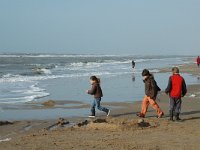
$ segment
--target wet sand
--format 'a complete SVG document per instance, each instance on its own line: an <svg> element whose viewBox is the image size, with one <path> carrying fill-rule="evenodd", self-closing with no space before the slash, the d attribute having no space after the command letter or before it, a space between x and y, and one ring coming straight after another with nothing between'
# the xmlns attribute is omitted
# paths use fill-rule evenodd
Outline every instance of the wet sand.
<svg viewBox="0 0 200 150"><path fill-rule="evenodd" d="M200 85L192 85L188 87L188 93L183 100L181 117L184 121L180 122L172 122L168 121L168 96L163 93L160 94L158 103L165 113L164 118L158 119L156 118L156 114L154 110L150 108L145 119L143 120L137 118L135 114L140 111L141 102L127 103L103 103L103 105L118 106L123 106L117 109L113 109L110 117L106 117L105 114L100 113L99 116L94 119L84 118L64 118L63 122L55 120L45 120L17 121L12 124L4 125L0 126L0 140L6 140L1 142L0 143L0 150L24 150L28 149L39 150L51 150L60 149L66 150L70 149L81 150L100 150L104 149L109 150L135 150L160 150L164 149L169 150L197 150L200 146L200 132L199 128L200 124ZM189 64L180 67L181 71L195 75L199 75L199 71L195 64ZM45 107L58 107L51 101L49 106L47 103L40 107L40 109L45 109ZM160 71L165 72L171 69L167 68ZM59 106L62 104L60 101Z"/></svg>
<svg viewBox="0 0 200 150"><path fill-rule="evenodd" d="M200 68L197 67L196 63L188 63L190 64L178 65L178 66L180 70L182 73L186 73L191 74L196 76L200 76ZM171 70L171 68L162 68L164 69L160 69L160 72L166 73L164 72L170 72Z"/></svg>

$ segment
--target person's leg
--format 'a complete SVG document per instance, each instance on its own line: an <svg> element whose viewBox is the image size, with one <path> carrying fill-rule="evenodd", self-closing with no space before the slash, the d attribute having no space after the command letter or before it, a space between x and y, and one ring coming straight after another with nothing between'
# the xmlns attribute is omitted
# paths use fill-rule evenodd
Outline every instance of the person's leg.
<svg viewBox="0 0 200 150"><path fill-rule="evenodd" d="M170 97L169 102L170 103L169 110L170 119L169 120L173 121L174 112L175 104L175 99Z"/></svg>
<svg viewBox="0 0 200 150"><path fill-rule="evenodd" d="M162 110L161 110L159 106L154 99L152 99L149 97L148 97L150 105L156 110L159 118L163 116L164 114Z"/></svg>
<svg viewBox="0 0 200 150"><path fill-rule="evenodd" d="M141 107L140 117L145 117L145 115L147 111L149 105L149 101L147 96L145 96L142 103L142 109Z"/></svg>
<svg viewBox="0 0 200 150"><path fill-rule="evenodd" d="M179 116L180 114L182 101L181 99L176 99L175 104L176 102L175 109L175 117L176 121L177 121L181 120Z"/></svg>
<svg viewBox="0 0 200 150"><path fill-rule="evenodd" d="M109 109L106 108L101 106L101 98L96 98L97 109L99 109L99 110L107 113L108 115Z"/></svg>
<svg viewBox="0 0 200 150"><path fill-rule="evenodd" d="M91 116L95 116L95 110L96 104L96 100L94 99L91 104Z"/></svg>

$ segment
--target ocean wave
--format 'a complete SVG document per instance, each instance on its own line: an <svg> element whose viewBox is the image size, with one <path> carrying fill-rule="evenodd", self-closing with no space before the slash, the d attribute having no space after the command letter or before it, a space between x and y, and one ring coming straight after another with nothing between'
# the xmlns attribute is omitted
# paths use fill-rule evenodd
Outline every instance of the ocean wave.
<svg viewBox="0 0 200 150"><path fill-rule="evenodd" d="M37 74L48 74L46 75L51 74L53 73L48 69L44 68L43 68L36 68L32 70Z"/></svg>
<svg viewBox="0 0 200 150"><path fill-rule="evenodd" d="M9 95L13 97L6 97L0 98L0 103L8 104L9 102L9 104L14 103L23 103L32 101L36 99L42 98L51 95L45 91L47 90L37 87L37 85L32 85L28 87L29 88L23 89L10 91L10 93L14 93L11 95Z"/></svg>
<svg viewBox="0 0 200 150"><path fill-rule="evenodd" d="M37 68L42 68L49 69L53 69L57 67L57 65L52 63L48 64L27 64L27 66L31 66Z"/></svg>
<svg viewBox="0 0 200 150"><path fill-rule="evenodd" d="M81 62L71 63L68 65L67 66L67 67L71 66L69 67L91 67L89 66L94 67L106 65L110 65L123 64L127 64L131 63L132 60L119 61L113 60L103 60L105 61L90 62Z"/></svg>
<svg viewBox="0 0 200 150"><path fill-rule="evenodd" d="M122 57L119 55L91 55L93 54L89 55L72 55L68 54L70 55L55 54L37 54L39 55L35 54L20 54L22 55L18 54L0 54L0 57L5 58L54 58L58 57L63 58L76 58L74 57L84 58L99 57Z"/></svg>
<svg viewBox="0 0 200 150"><path fill-rule="evenodd" d="M132 60L133 59L120 60L122 61L118 60L114 60L110 59L112 60L106 60L94 62L74 62L69 64L68 66L75 67L81 67L85 66L83 67L92 66L97 66L108 65L112 65L127 64L131 64ZM133 60L137 63L140 63L150 61L159 60L161 59L137 59Z"/></svg>
<svg viewBox="0 0 200 150"><path fill-rule="evenodd" d="M59 77L63 77L61 76L51 75L41 76L43 75L39 76L29 76L19 75L5 74L7 75L3 75L1 79L0 77L0 83L9 82L29 82L43 80L50 79L54 79Z"/></svg>
<svg viewBox="0 0 200 150"><path fill-rule="evenodd" d="M0 78L0 83L6 83L13 82L11 83L18 82L29 82L45 80L51 79L64 78L70 78L85 77L93 75L97 75L101 76L105 75L109 75L113 76L125 74L129 74L133 73L131 71L129 72L111 72L107 71L97 72L96 71L94 72L78 73L69 74L57 75L47 75L41 76L43 75L39 76L27 76L17 75L7 74L2 76L2 78Z"/></svg>

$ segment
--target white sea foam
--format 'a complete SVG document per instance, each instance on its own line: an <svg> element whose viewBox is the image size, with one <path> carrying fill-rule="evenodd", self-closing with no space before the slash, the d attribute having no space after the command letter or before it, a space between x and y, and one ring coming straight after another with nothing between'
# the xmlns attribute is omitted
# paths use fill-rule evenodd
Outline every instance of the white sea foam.
<svg viewBox="0 0 200 150"><path fill-rule="evenodd" d="M89 64L84 68L74 67L76 68L68 68L68 70L77 70L81 71L82 70L86 72L77 72L66 74L57 75L53 75L51 71L47 69L42 70L46 73L43 75L33 76L15 75L9 74L3 75L0 79L0 83L15 82L27 82L38 81L51 79L64 78L68 78L81 77L88 76L92 74L107 75L119 75L124 74L131 73L131 69L130 71L126 70L128 68L124 67L125 72L120 71L114 72L109 72L114 70L106 71L108 70L103 70L99 72L96 71L96 68L95 68ZM140 72L139 68L138 70L135 70L135 74L136 73ZM120 69L123 70L123 67ZM92 70L87 70L90 69ZM155 71L156 73L156 70Z"/></svg>
<svg viewBox="0 0 200 150"><path fill-rule="evenodd" d="M29 82L31 83L25 82L18 82L17 84L9 83L3 84L2 87L5 87L3 88L8 89L7 94L1 94L0 97L0 103L21 103L33 101L35 99L37 99L45 97L50 95L51 94L47 93L45 89L38 87L38 86L37 82Z"/></svg>
<svg viewBox="0 0 200 150"><path fill-rule="evenodd" d="M116 65L123 64L121 65L125 64L123 65L130 64L131 62L131 60L122 61L108 60L104 60L106 61L98 62L91 62L83 63L85 62L70 63L72 64L65 66L68 68L66 69L73 70L80 70L78 69L82 70L83 68L88 69L88 68L92 68L96 69L98 67L110 66L114 66L119 67Z"/></svg>
<svg viewBox="0 0 200 150"><path fill-rule="evenodd" d="M7 82L28 82L37 81L49 79L53 79L61 77L64 77L62 76L51 75L43 76L26 76L18 75L6 74L5 76L4 74L2 78L0 78L0 83Z"/></svg>
<svg viewBox="0 0 200 150"><path fill-rule="evenodd" d="M48 69L43 68L41 69L37 69L36 72L43 74L41 73L48 74L52 74L52 72Z"/></svg>

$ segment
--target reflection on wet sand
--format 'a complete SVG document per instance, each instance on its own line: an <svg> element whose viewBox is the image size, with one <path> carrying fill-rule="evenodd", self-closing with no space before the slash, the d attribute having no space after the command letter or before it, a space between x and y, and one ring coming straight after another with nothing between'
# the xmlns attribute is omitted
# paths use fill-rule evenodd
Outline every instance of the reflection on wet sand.
<svg viewBox="0 0 200 150"><path fill-rule="evenodd" d="M132 81L135 82L135 74L133 72L132 77Z"/></svg>

